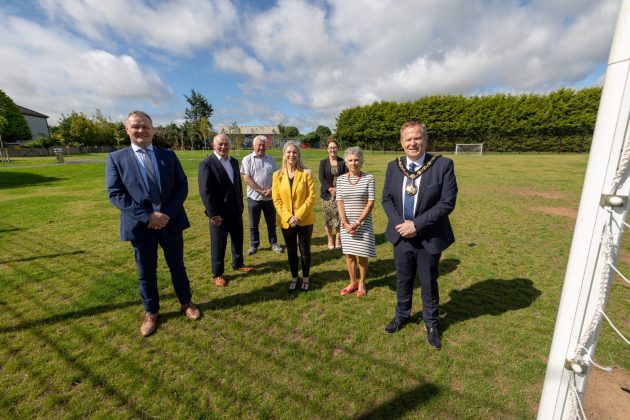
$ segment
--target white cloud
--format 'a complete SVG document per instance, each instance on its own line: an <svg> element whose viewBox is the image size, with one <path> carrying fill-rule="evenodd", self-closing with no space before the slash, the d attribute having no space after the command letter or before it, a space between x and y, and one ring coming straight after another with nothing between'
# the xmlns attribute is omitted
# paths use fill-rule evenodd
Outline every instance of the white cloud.
<svg viewBox="0 0 630 420"><path fill-rule="evenodd" d="M209 47L223 36L238 19L236 8L229 0L200 1L190 0L161 1L150 4L141 0L110 0L106 1L90 0L40 0L40 4L48 13L51 18L71 22L73 28L94 40L106 42L113 37L120 37L129 42L135 41L140 44L179 55L190 55L196 48Z"/></svg>
<svg viewBox="0 0 630 420"><path fill-rule="evenodd" d="M186 104L176 103L166 79L176 91L193 88L209 93L217 119L278 122L301 126L330 125L342 109L381 100L408 101L429 94L473 94L497 92L543 92L563 86L581 86L588 80L596 80L607 57L619 7L618 0L497 1L477 0L364 0L281 0L262 11L243 0L108 0L38 0L50 20L40 22L0 15L5 26L0 27L0 54L7 65L0 66L0 78L7 92L23 98L37 97L38 104L44 103L42 112L69 112L72 108L89 112L92 108L126 110L131 103L147 101L161 106L155 112L180 117ZM217 87L217 80L234 85ZM153 72L147 61L157 67Z"/></svg>
<svg viewBox="0 0 630 420"><path fill-rule="evenodd" d="M55 124L60 116L74 110L90 113L99 108L106 114L120 114L120 101L129 100L139 103L163 104L172 98L171 91L154 71L144 68L128 55L115 55L105 51L92 48L84 42L61 30L47 28L20 18L4 16L0 12L0 18L5 24L0 27L0 54L7 65L0 66L1 88L19 104L50 115L49 124Z"/></svg>
<svg viewBox="0 0 630 420"><path fill-rule="evenodd" d="M336 0L324 4L297 0L280 1L273 9L252 18L245 38L249 46L264 66L274 68L272 84L289 86L284 97L291 103L324 112L380 100L413 100L423 95L439 93L471 94L498 91L542 91L578 83L597 67L607 55L618 6L615 0L596 2L581 1L579 6L567 1L549 8L546 2L534 2L522 6L518 1L495 2L447 0L443 1L396 1L390 0L355 2Z"/></svg>
<svg viewBox="0 0 630 420"><path fill-rule="evenodd" d="M264 66L256 59L249 56L240 48L233 47L226 49L220 49L215 52L214 57L215 66L223 71L245 75L251 79L257 81L262 80L264 73Z"/></svg>

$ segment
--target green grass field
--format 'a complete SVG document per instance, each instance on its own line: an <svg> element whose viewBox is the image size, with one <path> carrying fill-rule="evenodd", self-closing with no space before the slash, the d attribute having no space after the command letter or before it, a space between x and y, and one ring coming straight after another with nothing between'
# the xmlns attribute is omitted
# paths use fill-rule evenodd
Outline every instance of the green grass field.
<svg viewBox="0 0 630 420"><path fill-rule="evenodd" d="M55 158L16 159L0 168L0 417L124 418L532 418L536 416L586 164L587 155L553 155L453 156L460 190L456 209L451 217L457 242L443 254L440 269L442 351L431 350L421 320L419 291L414 296L413 322L395 335L384 335L383 328L393 315L395 300L395 274L391 246L384 240L385 217L379 200L386 164L395 154L366 153L364 171L376 175L378 192L374 215L378 257L370 261L367 298L341 297L338 291L348 283L345 262L340 252L327 250L319 200L313 246L312 291L291 296L285 291L290 277L285 255L269 252L263 226L263 249L245 262L256 270L247 276L227 270L227 288L216 288L210 278L208 225L197 190L197 166L204 152L186 152L179 155L189 177L190 193L185 206L193 226L184 233L186 262L194 298L205 314L197 323L181 317L165 263L160 258L159 279L162 306L158 331L146 339L138 334L142 311L131 247L118 239L118 210L107 201L104 183L105 155L66 156L66 164L51 165ZM595 360L630 370L630 349L604 324ZM630 331L630 289L614 282L607 312L623 331ZM306 152L307 165L316 171L324 152ZM622 262L621 268L630 273L630 264ZM250 245L246 228L245 248ZM241 159L245 152L232 152Z"/></svg>

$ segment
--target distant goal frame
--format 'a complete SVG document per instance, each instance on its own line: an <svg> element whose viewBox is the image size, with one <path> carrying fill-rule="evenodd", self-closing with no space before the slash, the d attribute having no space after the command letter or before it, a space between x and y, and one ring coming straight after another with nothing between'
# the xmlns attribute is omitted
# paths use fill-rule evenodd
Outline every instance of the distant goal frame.
<svg viewBox="0 0 630 420"><path fill-rule="evenodd" d="M483 149L484 143L466 144L459 144L459 143L455 145L455 155L468 154L474 154L483 155Z"/></svg>

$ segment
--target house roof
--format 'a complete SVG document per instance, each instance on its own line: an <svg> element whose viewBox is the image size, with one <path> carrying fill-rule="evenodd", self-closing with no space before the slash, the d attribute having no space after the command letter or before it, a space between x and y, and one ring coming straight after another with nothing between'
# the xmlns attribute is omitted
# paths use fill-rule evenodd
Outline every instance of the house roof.
<svg viewBox="0 0 630 420"><path fill-rule="evenodd" d="M27 115L44 118L48 118L48 116L43 114L24 107L16 104L22 114Z"/></svg>
<svg viewBox="0 0 630 420"><path fill-rule="evenodd" d="M277 126L239 126L240 134L245 135L257 135L278 134L279 131ZM228 134L234 134L232 126L219 124L219 131Z"/></svg>

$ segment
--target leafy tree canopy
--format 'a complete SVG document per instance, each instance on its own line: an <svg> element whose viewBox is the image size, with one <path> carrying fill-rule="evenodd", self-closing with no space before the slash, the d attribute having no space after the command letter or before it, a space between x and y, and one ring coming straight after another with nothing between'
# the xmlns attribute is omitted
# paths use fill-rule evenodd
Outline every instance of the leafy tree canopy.
<svg viewBox="0 0 630 420"><path fill-rule="evenodd" d="M190 107L186 108L185 113L186 125L185 130L191 145L191 149L195 149L195 144L198 148L212 135L212 125L209 120L213 113L213 109L205 97L193 89L190 96L184 95Z"/></svg>
<svg viewBox="0 0 630 420"><path fill-rule="evenodd" d="M278 125L280 137L283 138L296 138L300 136L300 133L298 128L293 126L285 126L281 124Z"/></svg>
<svg viewBox="0 0 630 420"><path fill-rule="evenodd" d="M31 139L32 134L25 118L17 106L10 97L0 90L0 116L4 118L6 121L4 125L0 125L0 135L3 142L13 142Z"/></svg>

